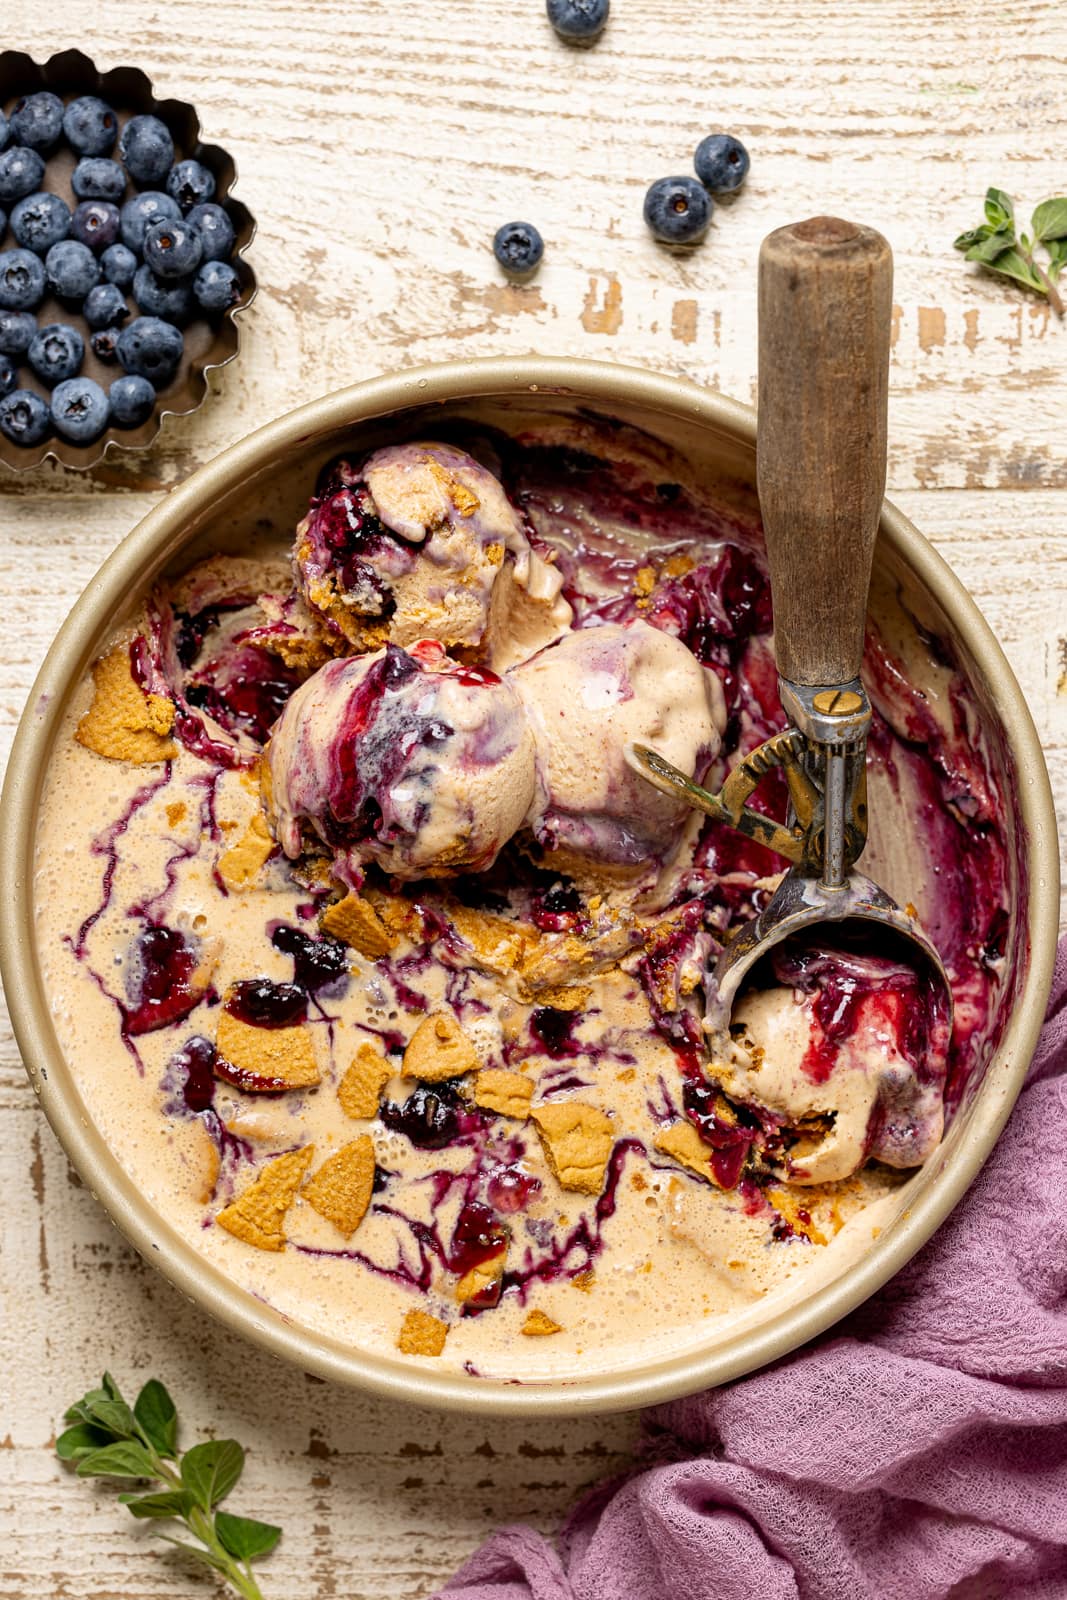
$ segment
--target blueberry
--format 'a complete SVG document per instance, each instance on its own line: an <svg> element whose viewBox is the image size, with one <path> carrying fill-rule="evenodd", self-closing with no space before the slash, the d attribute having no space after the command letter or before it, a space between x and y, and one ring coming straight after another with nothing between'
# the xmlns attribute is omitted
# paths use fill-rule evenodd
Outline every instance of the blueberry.
<svg viewBox="0 0 1067 1600"><path fill-rule="evenodd" d="M694 158L695 171L702 184L714 194L729 193L739 188L744 181L750 167L750 158L744 145L731 135L719 133L706 136L697 147Z"/></svg>
<svg viewBox="0 0 1067 1600"><path fill-rule="evenodd" d="M137 427L150 417L155 407L155 391L148 379L139 375L127 375L117 379L111 384L109 392L112 419L119 427Z"/></svg>
<svg viewBox="0 0 1067 1600"><path fill-rule="evenodd" d="M117 347L120 361L126 372L148 378L156 388L164 386L173 376L181 360L183 352L183 339L181 333L172 325L153 316L143 316L136 319L120 333Z"/></svg>
<svg viewBox="0 0 1067 1600"><path fill-rule="evenodd" d="M18 311L29 311L35 309L44 296L46 284L45 266L35 254L22 248L0 252L0 309Z"/></svg>
<svg viewBox="0 0 1067 1600"><path fill-rule="evenodd" d="M118 328L113 326L94 331L90 337L90 345L93 353L97 360L105 364L114 364L117 360Z"/></svg>
<svg viewBox="0 0 1067 1600"><path fill-rule="evenodd" d="M559 36L570 43L590 43L598 37L606 23L609 10L609 0L546 0L546 8L549 21Z"/></svg>
<svg viewBox="0 0 1067 1600"><path fill-rule="evenodd" d="M3 150L8 140L10 132L10 125L6 116L2 110L0 110L0 150Z"/></svg>
<svg viewBox="0 0 1067 1600"><path fill-rule="evenodd" d="M45 266L50 287L59 298L70 301L81 301L100 279L100 266L91 250L84 244L74 240L64 240L49 250L45 259Z"/></svg>
<svg viewBox="0 0 1067 1600"><path fill-rule="evenodd" d="M193 291L198 302L205 311L214 312L224 311L235 305L241 298L241 289L236 270L226 262L208 261L201 266L193 281Z"/></svg>
<svg viewBox="0 0 1067 1600"><path fill-rule="evenodd" d="M70 230L71 237L97 254L112 245L117 238L120 224L120 213L118 207L111 202L95 199L81 201L73 213Z"/></svg>
<svg viewBox="0 0 1067 1600"><path fill-rule="evenodd" d="M17 382L17 367L10 356L0 354L0 397L6 396L16 388Z"/></svg>
<svg viewBox="0 0 1067 1600"><path fill-rule="evenodd" d="M210 201L214 195L216 187L215 176L201 163L190 158L175 164L167 176L166 191L179 205L184 213L193 207Z"/></svg>
<svg viewBox="0 0 1067 1600"><path fill-rule="evenodd" d="M6 230L8 218L6 213L2 207L0 207L0 239L1 241Z"/></svg>
<svg viewBox="0 0 1067 1600"><path fill-rule="evenodd" d="M45 169L45 161L37 151L15 144L0 156L0 201L12 202L39 189Z"/></svg>
<svg viewBox="0 0 1067 1600"><path fill-rule="evenodd" d="M14 311L1 311L0 316L0 352L9 355L23 355L28 349L36 330L36 319L30 312Z"/></svg>
<svg viewBox="0 0 1067 1600"><path fill-rule="evenodd" d="M110 283L102 283L94 287L86 297L83 307L83 314L86 322L90 329L97 330L113 327L125 321L130 313L124 296L120 288Z"/></svg>
<svg viewBox="0 0 1067 1600"><path fill-rule="evenodd" d="M644 219L655 237L662 242L672 244L692 244L702 237L708 226L714 205L704 188L696 179L686 176L675 176L659 180L651 185L646 194L644 204Z"/></svg>
<svg viewBox="0 0 1067 1600"><path fill-rule="evenodd" d="M170 132L160 119L151 115L139 115L130 119L122 130L119 143L120 153L130 175L137 183L143 185L157 183L165 178L174 161L174 146Z"/></svg>
<svg viewBox="0 0 1067 1600"><path fill-rule="evenodd" d="M71 178L71 185L75 196L81 199L97 198L115 203L121 202L126 192L127 178L124 170L118 162L105 158L84 158L77 163Z"/></svg>
<svg viewBox="0 0 1067 1600"><path fill-rule="evenodd" d="M12 231L18 243L40 255L45 254L51 246L66 238L70 227L71 213L65 202L56 194L40 191L18 201L12 210L10 220Z"/></svg>
<svg viewBox="0 0 1067 1600"><path fill-rule="evenodd" d="M84 355L84 342L80 333L69 325L54 323L45 325L38 330L31 342L28 353L28 364L48 388L73 377L80 369Z"/></svg>
<svg viewBox="0 0 1067 1600"><path fill-rule="evenodd" d="M192 314L194 306L191 282L187 279L168 281L158 279L148 266L142 265L135 273L133 284L133 295L140 311L149 317L158 317L176 324L184 324Z"/></svg>
<svg viewBox="0 0 1067 1600"><path fill-rule="evenodd" d="M149 224L144 237L143 254L145 262L157 276L167 279L186 277L199 266L202 255L202 246L199 233L195 226L183 220L164 219Z"/></svg>
<svg viewBox="0 0 1067 1600"><path fill-rule="evenodd" d="M84 377L75 377L59 384L53 392L51 400L51 413L54 426L59 433L72 442L88 443L98 438L107 425L110 410L108 398L103 389L94 380Z"/></svg>
<svg viewBox="0 0 1067 1600"><path fill-rule="evenodd" d="M186 220L197 228L202 241L202 257L204 261L229 259L234 243L234 230L228 215L221 205L211 202L195 206L188 212Z"/></svg>
<svg viewBox="0 0 1067 1600"><path fill-rule="evenodd" d="M499 228L494 237L493 246L494 254L498 262L509 275L523 277L531 275L539 265L543 256L544 246L540 233L533 225L525 222L512 222Z"/></svg>
<svg viewBox="0 0 1067 1600"><path fill-rule="evenodd" d="M0 401L0 432L9 440L17 445L28 446L36 445L44 440L52 429L49 407L46 401L35 392L27 390L15 390Z"/></svg>
<svg viewBox="0 0 1067 1600"><path fill-rule="evenodd" d="M121 234L123 243L131 250L140 253L143 247L146 230L151 223L161 219L178 220L181 214L177 204L167 195L158 191L145 191L127 202L121 209Z"/></svg>
<svg viewBox="0 0 1067 1600"><path fill-rule="evenodd" d="M82 156L105 156L113 147L117 133L117 119L113 110L97 96L86 95L74 99L67 105L63 115L63 130L71 147Z"/></svg>
<svg viewBox="0 0 1067 1600"><path fill-rule="evenodd" d="M58 96L48 91L40 91L18 99L10 115L11 134L18 143L38 151L49 151L58 142L63 126L64 106Z"/></svg>
<svg viewBox="0 0 1067 1600"><path fill-rule="evenodd" d="M115 243L104 250L100 258L103 275L106 281L126 290L132 285L138 264L138 259L134 252L122 243Z"/></svg>

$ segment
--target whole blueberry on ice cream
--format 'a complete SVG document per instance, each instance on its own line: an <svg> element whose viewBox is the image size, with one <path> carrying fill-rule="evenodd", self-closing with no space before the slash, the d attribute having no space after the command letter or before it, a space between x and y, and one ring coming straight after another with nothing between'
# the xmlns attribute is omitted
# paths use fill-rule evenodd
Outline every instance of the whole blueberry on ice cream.
<svg viewBox="0 0 1067 1600"><path fill-rule="evenodd" d="M635 741L650 745L699 783L719 749L725 718L720 683L677 638L639 620L627 626L612 624L573 631L508 674L528 711L537 745L537 790L528 819L535 847L545 865L581 877L633 878L662 865L678 847L690 812L685 805L657 791L627 764L626 745Z"/></svg>
<svg viewBox="0 0 1067 1600"><path fill-rule="evenodd" d="M304 598L334 633L365 650L390 642L404 646L429 637L449 647L476 650L496 668L511 664L496 655L493 643L499 639L501 654L515 646L503 641L534 634L526 654L555 636L570 623L570 609L560 597L561 576L530 548L522 519L495 476L466 452L446 443L414 441L378 450L361 465L342 459L326 472L296 537L297 575Z"/></svg>
<svg viewBox="0 0 1067 1600"><path fill-rule="evenodd" d="M309 838L334 853L334 874L355 887L360 883L364 864L376 860L386 872L408 880L487 869L522 822L534 795L534 739L514 687L492 673L453 662L436 643L426 641L409 651L390 645L378 653L329 661L293 694L274 729L268 753L273 828L287 856L297 859Z"/></svg>

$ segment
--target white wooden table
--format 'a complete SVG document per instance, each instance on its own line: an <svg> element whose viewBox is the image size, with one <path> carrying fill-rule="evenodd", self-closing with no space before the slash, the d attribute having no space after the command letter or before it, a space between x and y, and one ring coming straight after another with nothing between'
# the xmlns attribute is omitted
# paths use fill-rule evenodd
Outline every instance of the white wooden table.
<svg viewBox="0 0 1067 1600"><path fill-rule="evenodd" d="M986 186L1004 186L1029 208L1067 186L1067 14L1048 0L793 0L713 6L686 0L614 0L610 29L593 52L567 52L546 27L541 0L353 0L167 0L63 1L5 0L1 43L45 56L78 44L105 67L132 61L148 70L160 92L198 103L205 135L236 154L240 194L260 220L253 254L261 293L243 325L243 351L198 415L169 424L154 451L80 475L49 467L20 479L0 475L0 723L5 752L36 668L58 623L106 553L169 489L229 442L304 399L379 371L462 354L540 351L646 364L752 399L755 369L755 265L759 241L773 226L824 210L876 224L895 247L897 302L891 400L890 492L947 556L1001 637L1034 710L1060 799L1067 802L1067 332L1041 303L965 268L950 241L978 220ZM489 1426L376 1402L284 1370L204 1320L125 1246L72 1175L28 1088L8 1031L0 1045L0 1597L177 1597L211 1592L211 1584L174 1566L105 1491L68 1479L50 1448L61 1410L109 1365L125 1385L163 1376L194 1433L234 1432L251 1450L236 1507L284 1524L284 1543L261 1571L265 1591L281 1600L425 1597L500 1518L552 1526L580 1488L624 1461L636 1419ZM641 223L642 193L652 178L687 169L696 141L715 126L739 132L753 154L746 190L719 212L707 245L684 261L657 250ZM506 287L489 253L494 228L519 216L536 222L547 241L544 267L532 287Z"/></svg>

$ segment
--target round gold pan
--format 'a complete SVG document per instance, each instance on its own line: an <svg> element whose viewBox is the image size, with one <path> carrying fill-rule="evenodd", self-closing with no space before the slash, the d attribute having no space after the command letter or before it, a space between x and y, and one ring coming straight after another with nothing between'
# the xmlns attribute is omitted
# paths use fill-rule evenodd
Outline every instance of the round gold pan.
<svg viewBox="0 0 1067 1600"><path fill-rule="evenodd" d="M322 1377L412 1401L484 1414L577 1413L640 1407L725 1382L781 1357L853 1309L903 1266L948 1215L986 1159L1024 1080L1047 1002L1057 934L1058 866L1054 814L1046 768L1027 705L997 643L966 591L913 526L889 504L883 510L871 603L872 614L900 629L914 612L951 642L976 701L1004 804L1013 906L1007 953L1007 989L992 1057L937 1153L901 1191L900 1211L863 1256L834 1280L804 1294L752 1332L710 1338L687 1352L615 1371L590 1363L583 1379L527 1386L487 1381L364 1352L295 1326L211 1267L142 1198L87 1116L53 1030L35 954L32 879L35 826L43 774L69 695L114 626L168 562L179 568L209 548L238 549L268 520L279 534L296 523L322 462L344 447L366 449L398 433L431 433L438 418L462 415L514 432L562 416L621 418L680 450L717 494L753 505L755 425L753 411L690 384L615 365L530 357L445 364L368 382L302 407L233 446L175 490L120 544L75 607L46 657L16 736L0 809L0 874L9 902L0 926L0 964L16 1033L35 1092L73 1165L124 1235L179 1289L228 1326L266 1349ZM892 797L874 794L871 814L887 818L872 840L870 870L903 902L922 870L921 860L900 851L908 819L892 815Z"/></svg>

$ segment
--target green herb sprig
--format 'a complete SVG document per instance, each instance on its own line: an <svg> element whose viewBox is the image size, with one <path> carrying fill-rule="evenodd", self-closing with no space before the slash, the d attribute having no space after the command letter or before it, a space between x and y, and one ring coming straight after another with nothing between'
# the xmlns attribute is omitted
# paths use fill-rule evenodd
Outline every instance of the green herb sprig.
<svg viewBox="0 0 1067 1600"><path fill-rule="evenodd" d="M235 1440L211 1440L181 1452L177 1446L178 1419L174 1404L163 1384L153 1379L144 1385L131 1409L110 1374L104 1373L101 1387L90 1391L64 1414L69 1426L56 1441L56 1453L62 1460L74 1463L78 1476L113 1478L157 1483L160 1487L119 1496L136 1519L181 1520L197 1543L157 1530L162 1537L194 1561L215 1571L245 1600L264 1600L249 1563L273 1550L282 1532L277 1526L215 1509L237 1484L244 1467L245 1451Z"/></svg>
<svg viewBox="0 0 1067 1600"><path fill-rule="evenodd" d="M961 234L954 240L954 248L965 252L965 260L976 262L989 271L1001 274L1046 297L1059 318L1065 317L1065 303L1056 286L1061 272L1067 262L1067 197L1048 199L1036 207L1031 219L1032 235L1021 233L1017 236L1012 197L1002 190L990 187L987 191L984 208L986 221L977 228ZM1035 253L1039 246L1045 251L1043 261Z"/></svg>

